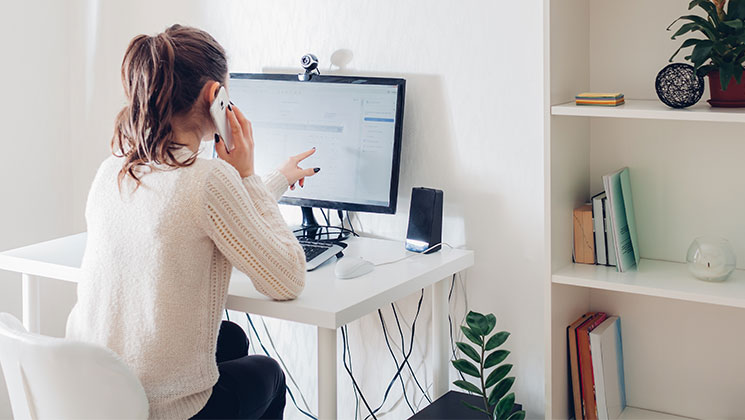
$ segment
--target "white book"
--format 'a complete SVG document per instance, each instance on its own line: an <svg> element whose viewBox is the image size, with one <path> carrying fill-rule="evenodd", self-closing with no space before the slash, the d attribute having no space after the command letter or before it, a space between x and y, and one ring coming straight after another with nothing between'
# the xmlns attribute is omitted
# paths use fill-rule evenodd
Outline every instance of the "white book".
<svg viewBox="0 0 745 420"><path fill-rule="evenodd" d="M616 266L617 264L615 246L613 239L613 228L610 222L609 213L610 213L609 204L607 197L602 198L604 213L603 214L605 226L605 238L607 250L608 260L607 264L610 266Z"/></svg>
<svg viewBox="0 0 745 420"><path fill-rule="evenodd" d="M603 200L606 196L605 192L602 192L592 197L592 207L594 231L595 246L596 258L597 264L607 264L607 255L605 233L605 224L603 214L604 214L603 205Z"/></svg>
<svg viewBox="0 0 745 420"><path fill-rule="evenodd" d="M598 418L600 420L613 420L619 418L626 406L624 373L620 318L614 315L608 318L596 328L590 332L590 345Z"/></svg>

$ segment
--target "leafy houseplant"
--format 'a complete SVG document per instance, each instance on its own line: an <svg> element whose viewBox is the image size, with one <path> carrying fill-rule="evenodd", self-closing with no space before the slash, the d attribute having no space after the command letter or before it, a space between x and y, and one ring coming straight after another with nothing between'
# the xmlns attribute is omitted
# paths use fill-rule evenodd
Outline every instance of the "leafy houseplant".
<svg viewBox="0 0 745 420"><path fill-rule="evenodd" d="M690 54L684 58L691 62L699 75L708 75L713 106L727 106L726 102L745 102L745 87L741 84L745 60L745 0L696 0L689 2L689 11L697 7L705 11L705 17L694 15L685 15L675 20L667 29L670 30L678 21L685 21L673 35L672 39L690 33L699 32L704 38L687 38L671 57L670 62L683 49L693 47ZM731 93L722 94L730 87ZM734 79L735 83L730 83Z"/></svg>
<svg viewBox="0 0 745 420"><path fill-rule="evenodd" d="M513 366L509 364L501 364L511 352L502 349L497 350L507 339L511 333L504 331L491 334L496 324L496 317L492 314L485 315L471 311L466 316L466 325L460 327L463 333L473 345L463 342L455 343L461 352L475 363L463 358L452 361L453 366L460 372L480 380L480 387L465 380L458 380L453 383L459 387L482 397L484 401L484 408L477 407L464 401L461 402L468 407L483 413L493 420L499 419L520 420L525 419L525 411L519 411L512 413L515 401L515 393L508 393L516 378L507 376ZM486 369L495 368L486 376Z"/></svg>

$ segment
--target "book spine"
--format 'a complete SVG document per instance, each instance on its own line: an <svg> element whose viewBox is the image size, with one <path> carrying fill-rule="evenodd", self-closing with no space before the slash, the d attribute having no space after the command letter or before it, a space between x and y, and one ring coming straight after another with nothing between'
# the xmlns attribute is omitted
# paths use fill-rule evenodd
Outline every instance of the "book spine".
<svg viewBox="0 0 745 420"><path fill-rule="evenodd" d="M594 232L596 256L597 264L607 264L607 258L605 238L605 228L604 223L602 194L593 197L593 216Z"/></svg>
<svg viewBox="0 0 745 420"><path fill-rule="evenodd" d="M607 197L604 197L602 201L603 201L603 211L605 227L605 238L607 250L608 260L608 265L613 266L617 266L617 260L615 247L613 235L613 230L612 225L610 219L610 214L609 203Z"/></svg>
<svg viewBox="0 0 745 420"><path fill-rule="evenodd" d="M590 333L590 347L592 362L596 401L598 417L599 420L610 420L608 416L608 409L606 395L605 376L603 372L604 365L603 360L603 350L601 340L601 336L596 334Z"/></svg>
<svg viewBox="0 0 745 420"><path fill-rule="evenodd" d="M570 366L570 374L572 389L572 397L575 419L582 420L583 416L582 393L577 344L577 328L583 324L590 321L595 314L589 311L567 328L567 334L568 350Z"/></svg>
<svg viewBox="0 0 745 420"><path fill-rule="evenodd" d="M593 371L591 354L589 333L607 318L607 314L600 312L588 323L577 329L577 342L580 370L580 374L582 378L582 391L584 411L584 419L589 420L598 420Z"/></svg>
<svg viewBox="0 0 745 420"><path fill-rule="evenodd" d="M574 231L574 253L575 263L595 264L595 243L593 234L592 205L583 205L574 210L573 215Z"/></svg>

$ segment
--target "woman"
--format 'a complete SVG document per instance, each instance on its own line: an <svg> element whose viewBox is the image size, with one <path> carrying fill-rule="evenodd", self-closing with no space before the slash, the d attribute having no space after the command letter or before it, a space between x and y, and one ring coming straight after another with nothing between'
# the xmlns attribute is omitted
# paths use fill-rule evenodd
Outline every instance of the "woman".
<svg viewBox="0 0 745 420"><path fill-rule="evenodd" d="M102 163L91 186L86 209L88 240L82 265L84 277L78 287L78 301L68 320L67 337L107 346L119 354L140 378L150 402L150 418L282 418L285 401L284 375L274 360L260 356L247 356L247 339L238 325L221 323L232 266L247 274L259 292L277 300L294 299L304 288L305 254L280 214L276 201L287 188L320 170L316 168L302 169L297 165L315 150L300 154L263 179L254 174L252 126L233 104L227 111L235 148L228 153L208 113L220 86L227 83L227 64L224 50L209 34L197 29L175 25L155 36L138 35L129 44L121 67L127 104L117 116L112 144L113 155ZM219 159L209 160L196 158L200 141L215 138Z"/></svg>

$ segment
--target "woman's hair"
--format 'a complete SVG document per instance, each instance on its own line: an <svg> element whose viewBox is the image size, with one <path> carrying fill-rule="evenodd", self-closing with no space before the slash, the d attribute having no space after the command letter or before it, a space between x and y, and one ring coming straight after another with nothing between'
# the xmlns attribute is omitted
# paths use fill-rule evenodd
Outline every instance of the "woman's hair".
<svg viewBox="0 0 745 420"><path fill-rule="evenodd" d="M132 39L126 51L122 64L121 73L127 104L117 115L112 142L112 151L116 155L124 158L124 163L118 177L120 187L124 177L130 176L138 186L142 183L137 173L138 167L152 163L161 164L176 168L188 166L194 163L196 155L181 163L174 156L172 151L183 146L174 140L172 123L174 115L188 112L197 100L203 86L209 81L224 83L227 73L227 61L224 49L210 34L198 29L174 24L162 33L153 36L139 35Z"/></svg>

